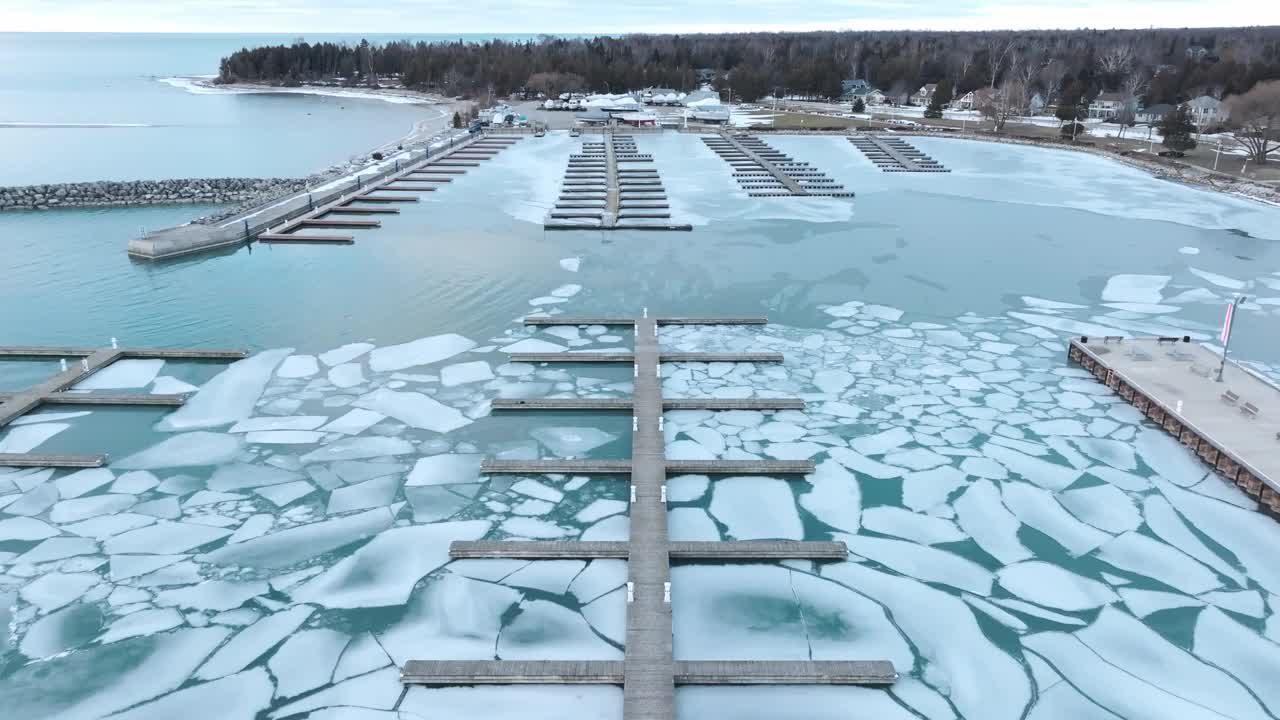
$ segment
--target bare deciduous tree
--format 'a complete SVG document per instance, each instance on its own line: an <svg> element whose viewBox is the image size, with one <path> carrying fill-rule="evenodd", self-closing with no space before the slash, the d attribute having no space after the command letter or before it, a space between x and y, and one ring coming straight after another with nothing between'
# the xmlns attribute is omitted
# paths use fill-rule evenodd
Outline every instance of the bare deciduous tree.
<svg viewBox="0 0 1280 720"><path fill-rule="evenodd" d="M1255 163L1260 164L1267 162L1268 156L1280 149L1280 79L1259 83L1251 90L1241 95L1231 97L1226 103L1229 125L1234 129L1233 138L1246 149Z"/></svg>
<svg viewBox="0 0 1280 720"><path fill-rule="evenodd" d="M1103 72L1111 74L1121 74L1127 72L1134 62L1135 54L1133 46L1128 44L1119 44L1109 48L1098 56L1099 67Z"/></svg>
<svg viewBox="0 0 1280 720"><path fill-rule="evenodd" d="M987 62L990 78L990 87L994 90L997 78L1006 58L1016 45L1016 40L1011 37L1006 39L997 36L988 40L985 44L988 53Z"/></svg>
<svg viewBox="0 0 1280 720"><path fill-rule="evenodd" d="M1007 78L997 89L988 91L981 100L977 109L986 117L992 119L995 132L1001 132L1008 120L1021 114L1023 110L1022 98L1025 94L1025 90L1020 81L1013 78Z"/></svg>

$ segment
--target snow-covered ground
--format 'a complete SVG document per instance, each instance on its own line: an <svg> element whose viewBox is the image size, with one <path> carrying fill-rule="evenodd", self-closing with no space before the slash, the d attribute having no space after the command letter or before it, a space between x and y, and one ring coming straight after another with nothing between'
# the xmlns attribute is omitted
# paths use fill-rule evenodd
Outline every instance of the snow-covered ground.
<svg viewBox="0 0 1280 720"><path fill-rule="evenodd" d="M440 100L417 93L383 89L321 87L317 86L283 87L258 86L250 84L239 84L230 86L214 84L215 75L157 78L160 82L193 94L256 94L271 93L312 95L356 99L376 100L394 104L421 104L437 102Z"/></svg>

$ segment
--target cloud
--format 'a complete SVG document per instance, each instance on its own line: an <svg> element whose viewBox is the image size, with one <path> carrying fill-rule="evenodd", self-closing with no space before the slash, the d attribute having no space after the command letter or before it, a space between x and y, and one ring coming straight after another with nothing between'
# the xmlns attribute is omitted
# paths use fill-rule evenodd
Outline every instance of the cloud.
<svg viewBox="0 0 1280 720"><path fill-rule="evenodd" d="M1280 3L1251 0L1222 0L1212 3L1188 0L1023 0L925 0L807 0L735 0L679 2L672 0L626 0L616 3L582 0L474 0L463 3L441 0L385 0L366 6L330 0L168 0L160 13L154 0L5 0L6 30L22 31L173 32L396 34L421 35L464 33L581 33L769 31L912 29L950 30L1068 28L1214 27L1242 18L1254 25L1280 24Z"/></svg>

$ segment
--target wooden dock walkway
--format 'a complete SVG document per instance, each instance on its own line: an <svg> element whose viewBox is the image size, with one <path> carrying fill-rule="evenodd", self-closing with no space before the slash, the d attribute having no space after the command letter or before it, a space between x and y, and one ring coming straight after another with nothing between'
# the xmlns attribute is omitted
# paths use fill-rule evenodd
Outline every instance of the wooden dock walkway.
<svg viewBox="0 0 1280 720"><path fill-rule="evenodd" d="M938 162L913 146L904 139L890 136L867 134L849 136L848 141L884 172L951 172Z"/></svg>
<svg viewBox="0 0 1280 720"><path fill-rule="evenodd" d="M355 236L327 233L301 232L310 229L369 229L381 227L381 220L331 217L335 215L370 214L396 214L398 209L368 207L365 203L417 202L416 194L434 191L454 178L441 176L466 173L465 168L477 167L517 141L519 137L501 137L481 135L441 154L426 156L377 181L361 186L354 193L343 195L325 204L313 207L310 211L258 233L255 240L265 243L296 244L353 244ZM402 193L407 197L396 197Z"/></svg>
<svg viewBox="0 0 1280 720"><path fill-rule="evenodd" d="M487 459L481 462L481 473L488 474L627 474L634 472L632 460L586 459L559 459L507 460ZM813 472L815 467L812 461L770 460L666 460L665 471L674 474L743 475L801 475Z"/></svg>
<svg viewBox="0 0 1280 720"><path fill-rule="evenodd" d="M72 391L73 386L99 371L122 359L166 359L223 361L244 358L248 353L240 350L208 350L185 348L111 348L10 346L0 348L0 358L55 358L70 359L65 370L24 391L0 394L0 429L14 420L44 405L160 406L169 407L181 405L186 396L167 394L160 395L88 392ZM107 459L102 455L55 455L34 453L0 454L0 466L94 467L103 465Z"/></svg>
<svg viewBox="0 0 1280 720"><path fill-rule="evenodd" d="M1200 457L1202 461L1260 503L1258 509L1280 520L1280 388L1261 376L1229 360L1221 383L1216 380L1221 356L1185 338L1076 337L1069 342L1068 359L1084 368Z"/></svg>
<svg viewBox="0 0 1280 720"><path fill-rule="evenodd" d="M629 398L499 398L491 401L491 409L498 411L532 410L632 411L634 402ZM806 401L796 398L760 398L738 399L706 398L684 398L680 399L663 399L663 410L804 410Z"/></svg>
<svg viewBox="0 0 1280 720"><path fill-rule="evenodd" d="M564 178L560 198L549 213L543 229L552 230L638 230L691 231L692 225L666 222L670 217L669 208L665 191L657 171L651 167L639 168L624 167L624 164L652 163L652 155L638 153L632 136L608 131L598 140L583 140L582 152L570 155Z"/></svg>
<svg viewBox="0 0 1280 720"><path fill-rule="evenodd" d="M704 143L730 165L739 184L752 197L801 196L842 197L855 197L853 192L844 190L842 186L805 162L798 162L750 134L726 131L714 136L703 136Z"/></svg>
<svg viewBox="0 0 1280 720"><path fill-rule="evenodd" d="M608 316L596 316L538 315L524 317L524 324L532 326L587 326L591 325L620 326L631 326L635 324L635 318ZM653 319L659 325L702 325L706 324L725 325L763 325L768 323L767 316L747 316L718 318L694 316L658 316Z"/></svg>
<svg viewBox="0 0 1280 720"><path fill-rule="evenodd" d="M745 541L671 541L667 552L672 560L732 561L737 560L755 561L781 559L845 560L848 553L844 542L775 540L749 540ZM530 559L627 559L630 552L628 543L624 541L456 541L450 545L450 558L488 559L507 558Z"/></svg>
<svg viewBox="0 0 1280 720"><path fill-rule="evenodd" d="M672 685L785 685L808 684L831 685L891 685L897 680L897 673L889 661L673 661ZM564 684L625 685L627 661L430 661L412 660L402 670L402 682L428 686L477 685ZM675 718L654 713L629 714L624 710L624 718Z"/></svg>
<svg viewBox="0 0 1280 720"><path fill-rule="evenodd" d="M581 351L566 353L544 353L536 352L510 354L510 362L540 363L545 362L580 363L633 363L635 359L634 353ZM666 352L661 354L661 362L696 362L700 363L723 362L729 363L746 362L779 363L783 361L783 355L775 352L753 352L731 353L707 352Z"/></svg>
<svg viewBox="0 0 1280 720"><path fill-rule="evenodd" d="M667 460L661 419L664 406L660 364L668 354L659 350L659 319L645 315L628 321L609 319L611 323L635 326L634 352L628 355L634 364L632 454L628 460L595 459L483 460L481 473L629 475L631 494L628 542L534 541L470 541L451 544L451 557L552 559L557 558L626 558L628 570L624 661L410 661L402 668L401 681L407 684L442 685L558 683L569 684L623 684L623 719L674 720L676 684L846 684L885 685L895 682L898 675L889 661L764 661L730 662L675 661L673 654L670 569L672 561L734 562L785 559L842 560L848 555L844 543L765 540L722 542L670 542L667 527L666 479L669 473L803 475L814 471L812 461ZM577 353L559 353L558 361L578 362Z"/></svg>

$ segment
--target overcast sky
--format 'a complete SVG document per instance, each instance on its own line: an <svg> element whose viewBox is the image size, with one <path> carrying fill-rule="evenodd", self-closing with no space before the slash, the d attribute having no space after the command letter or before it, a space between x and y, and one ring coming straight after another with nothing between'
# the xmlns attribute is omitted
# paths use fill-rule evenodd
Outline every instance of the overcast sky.
<svg viewBox="0 0 1280 720"><path fill-rule="evenodd" d="M1202 27L1243 24L1280 25L1280 3L1276 0L802 0L375 0L363 4L333 0L2 0L3 30L30 31L350 33L564 33L701 32L767 30L896 29L966 30L971 29Z"/></svg>

